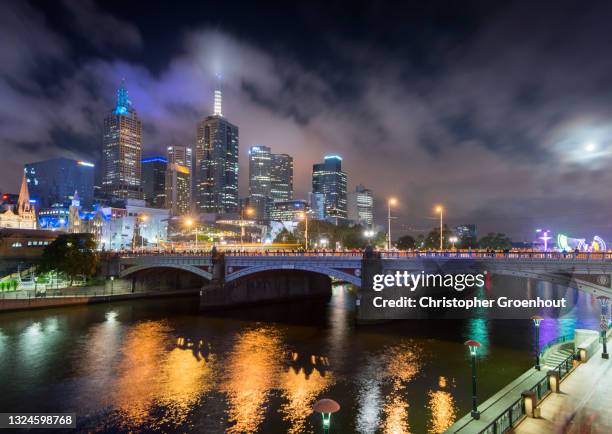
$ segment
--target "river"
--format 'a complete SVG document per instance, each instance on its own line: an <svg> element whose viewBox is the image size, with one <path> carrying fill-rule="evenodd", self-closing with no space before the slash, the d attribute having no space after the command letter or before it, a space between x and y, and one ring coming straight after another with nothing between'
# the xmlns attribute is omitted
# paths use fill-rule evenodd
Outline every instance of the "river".
<svg viewBox="0 0 612 434"><path fill-rule="evenodd" d="M530 367L533 362L533 326L529 320L411 320L364 327L353 326L354 298L348 286L335 285L330 302L282 304L213 314L198 313L197 297L145 300L0 314L0 408L2 412L76 412L79 432L121 432L136 431L218 433L320 433L320 417L311 413L312 404L324 396L340 402L341 410L332 417L332 433L440 433L470 410L470 374L465 339L478 339L483 345L478 362L479 396L483 401ZM573 306L561 318L543 321L541 343L580 327L597 328L599 307L592 297L569 290L565 291ZM535 291L550 291L550 285L539 283Z"/></svg>

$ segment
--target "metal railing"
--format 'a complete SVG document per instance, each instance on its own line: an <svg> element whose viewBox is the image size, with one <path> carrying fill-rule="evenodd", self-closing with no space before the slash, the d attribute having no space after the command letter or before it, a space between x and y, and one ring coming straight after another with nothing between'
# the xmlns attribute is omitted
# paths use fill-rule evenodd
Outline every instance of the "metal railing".
<svg viewBox="0 0 612 434"><path fill-rule="evenodd" d="M516 400L508 407L488 425L482 430L478 434L503 434L509 432L525 415L525 410L522 396ZM559 380L564 379L571 371L574 367L575 354L573 353L553 369L559 373ZM535 385L528 390L535 393L538 401L550 393L550 388L548 376L546 376Z"/></svg>
<svg viewBox="0 0 612 434"><path fill-rule="evenodd" d="M543 355L545 352L547 350L553 346L558 344L561 343L569 342L574 340L574 336L573 334L569 334L569 335L560 336L547 342L544 346L541 347L540 351L540 355Z"/></svg>
<svg viewBox="0 0 612 434"><path fill-rule="evenodd" d="M428 258L471 259L489 259L548 260L559 261L570 260L593 261L612 261L612 252L553 252L531 251L474 251L464 250L442 251L424 251L376 251L383 258ZM222 252L227 256L345 256L361 256L365 253L360 249L348 250L294 250L281 249L277 250L226 250ZM158 256L211 256L211 250L199 250L195 251L127 251L117 252L116 255L123 257Z"/></svg>

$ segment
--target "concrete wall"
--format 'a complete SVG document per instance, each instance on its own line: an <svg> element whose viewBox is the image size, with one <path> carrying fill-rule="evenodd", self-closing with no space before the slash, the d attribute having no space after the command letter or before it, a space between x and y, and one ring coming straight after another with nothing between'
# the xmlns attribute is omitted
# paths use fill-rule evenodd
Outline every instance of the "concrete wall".
<svg viewBox="0 0 612 434"><path fill-rule="evenodd" d="M331 296L331 277L324 275L298 270L275 270L273 271L253 274L229 283L214 283L203 287L200 300L200 306L203 310L210 309L229 308L248 305L277 302L294 299L305 298L327 297Z"/></svg>

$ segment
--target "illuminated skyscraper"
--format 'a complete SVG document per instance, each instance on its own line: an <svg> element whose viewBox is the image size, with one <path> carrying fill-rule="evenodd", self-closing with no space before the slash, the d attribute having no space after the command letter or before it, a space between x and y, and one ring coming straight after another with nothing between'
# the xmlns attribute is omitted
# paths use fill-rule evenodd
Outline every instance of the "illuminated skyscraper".
<svg viewBox="0 0 612 434"><path fill-rule="evenodd" d="M166 208L170 210L170 214L173 216L185 215L191 212L191 186L190 181L191 177L191 173L188 167L173 163L168 163L166 173L165 191L166 195Z"/></svg>
<svg viewBox="0 0 612 434"><path fill-rule="evenodd" d="M249 153L249 204L255 211L255 218L259 220L267 219L268 216L269 204L271 193L271 178L272 156L269 147L259 145L251 146Z"/></svg>
<svg viewBox="0 0 612 434"><path fill-rule="evenodd" d="M141 169L142 148L141 144L142 128L141 122L128 99L128 94L123 81L117 92L117 103L115 109L104 119L103 144L103 176L102 185L105 192L110 195L124 199L131 198L142 199Z"/></svg>
<svg viewBox="0 0 612 434"><path fill-rule="evenodd" d="M238 178L239 134L238 127L230 123L222 114L221 91L217 89L214 96L214 114L207 117L198 124L197 130L195 183L196 197L196 208L200 212L223 214L230 213L237 213L239 201L238 194Z"/></svg>
<svg viewBox="0 0 612 434"><path fill-rule="evenodd" d="M342 158L336 155L328 155L324 157L324 163L313 164L312 191L313 194L323 194L325 207L325 218L333 221L337 223L347 218L347 175L341 169Z"/></svg>
<svg viewBox="0 0 612 434"><path fill-rule="evenodd" d="M274 202L281 201L289 201L293 199L293 158L286 154L272 154L271 171L271 182L270 197Z"/></svg>
<svg viewBox="0 0 612 434"><path fill-rule="evenodd" d="M352 221L370 227L373 223L373 214L374 200L372 191L360 184L356 187L355 191L350 193L348 196L348 218Z"/></svg>

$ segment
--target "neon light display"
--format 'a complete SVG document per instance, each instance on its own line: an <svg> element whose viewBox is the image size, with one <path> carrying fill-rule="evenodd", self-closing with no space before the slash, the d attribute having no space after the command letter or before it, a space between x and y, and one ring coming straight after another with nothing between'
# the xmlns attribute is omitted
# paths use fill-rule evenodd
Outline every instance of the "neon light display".
<svg viewBox="0 0 612 434"><path fill-rule="evenodd" d="M606 251L607 247L605 241L600 237L596 235L595 235L593 239L592 246L592 250L595 251Z"/></svg>

